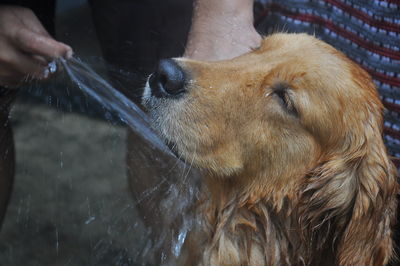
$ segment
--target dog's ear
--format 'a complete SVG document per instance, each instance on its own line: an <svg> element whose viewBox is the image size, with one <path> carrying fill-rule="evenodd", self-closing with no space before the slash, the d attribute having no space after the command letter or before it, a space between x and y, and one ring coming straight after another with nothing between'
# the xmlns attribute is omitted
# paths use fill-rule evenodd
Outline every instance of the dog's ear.
<svg viewBox="0 0 400 266"><path fill-rule="evenodd" d="M299 217L300 226L304 239L313 243L309 254L321 253L325 248L336 251L336 265L385 265L392 254L392 230L397 206L396 195L397 191L396 170L387 155L380 130L381 118L380 110L375 113L368 110L369 115L365 122L360 124L360 128L354 127L346 135L346 143L341 152L334 154L328 159L310 175L304 187L301 203ZM324 244L335 243L328 247Z"/></svg>
<svg viewBox="0 0 400 266"><path fill-rule="evenodd" d="M369 123L364 128L364 138L363 149L360 149L361 153L358 159L351 164L354 175L350 175L353 180L354 192L353 201L349 215L349 220L338 243L338 253L339 265L386 265L393 251L392 238L392 234L393 224L395 221L397 205L396 195L398 191L398 185L396 180L397 172L395 167L388 157L386 149L383 142L381 132L377 122L370 118Z"/></svg>

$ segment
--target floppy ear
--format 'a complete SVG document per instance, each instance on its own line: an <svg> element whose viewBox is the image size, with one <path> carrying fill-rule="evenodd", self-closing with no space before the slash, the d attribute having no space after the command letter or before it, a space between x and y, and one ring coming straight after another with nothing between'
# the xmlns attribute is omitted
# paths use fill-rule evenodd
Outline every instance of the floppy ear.
<svg viewBox="0 0 400 266"><path fill-rule="evenodd" d="M392 254L392 231L397 205L396 195L397 191L396 169L389 159L382 139L380 127L380 112L371 113L369 119L358 128L351 128L352 132L346 134L345 148L340 152L330 157L309 176L303 192L299 216L299 220L303 236L313 245L308 251L312 254L317 254L329 250L335 250L335 265L386 265Z"/></svg>
<svg viewBox="0 0 400 266"><path fill-rule="evenodd" d="M397 202L396 196L398 189L396 179L396 169L388 157L379 128L373 124L369 124L364 128L365 136L364 150L359 162L353 165L355 188L352 207L350 218L338 243L338 257L339 265L386 265L389 261L393 252L392 235L392 231L396 216Z"/></svg>

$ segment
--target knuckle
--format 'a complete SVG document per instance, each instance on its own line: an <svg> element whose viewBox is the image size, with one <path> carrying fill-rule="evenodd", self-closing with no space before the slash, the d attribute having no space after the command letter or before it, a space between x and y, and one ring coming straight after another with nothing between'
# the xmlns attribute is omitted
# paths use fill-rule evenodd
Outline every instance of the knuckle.
<svg viewBox="0 0 400 266"><path fill-rule="evenodd" d="M12 31L10 31L11 36L15 42L20 43L22 43L26 34L26 29L24 27L18 26Z"/></svg>
<svg viewBox="0 0 400 266"><path fill-rule="evenodd" d="M41 37L36 34L34 34L28 30L22 27L20 27L15 31L14 40L15 42L24 48L24 50L32 50L36 48L40 40L39 38Z"/></svg>

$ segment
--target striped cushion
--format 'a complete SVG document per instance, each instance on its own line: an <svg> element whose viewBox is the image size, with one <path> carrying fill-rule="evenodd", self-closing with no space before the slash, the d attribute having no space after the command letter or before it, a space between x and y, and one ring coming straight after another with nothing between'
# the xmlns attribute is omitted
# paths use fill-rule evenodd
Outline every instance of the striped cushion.
<svg viewBox="0 0 400 266"><path fill-rule="evenodd" d="M370 1L352 0L257 0L255 6L255 21L257 29L262 33L267 34L275 31L296 32L305 32L313 34L340 50L371 74L377 86L386 109L384 130L386 143L396 165L400 167L400 1L392 0L376 0Z"/></svg>

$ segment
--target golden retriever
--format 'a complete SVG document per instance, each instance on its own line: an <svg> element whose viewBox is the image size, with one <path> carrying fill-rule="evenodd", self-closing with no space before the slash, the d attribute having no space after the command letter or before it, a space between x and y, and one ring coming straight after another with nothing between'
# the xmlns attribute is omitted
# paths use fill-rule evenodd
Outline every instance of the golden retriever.
<svg viewBox="0 0 400 266"><path fill-rule="evenodd" d="M393 255L392 230L395 216L397 186L395 169L388 157L382 139L382 105L370 76L358 66L328 44L306 34L273 34L263 40L262 45L252 52L230 60L215 62L202 62L181 58L161 61L159 68L150 78L144 92L143 103L148 108L154 127L167 142L173 145L175 151L202 171L202 198L196 206L199 224L190 234L185 247L186 254L180 263L188 265L386 265Z"/></svg>

